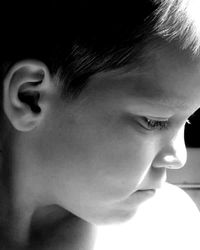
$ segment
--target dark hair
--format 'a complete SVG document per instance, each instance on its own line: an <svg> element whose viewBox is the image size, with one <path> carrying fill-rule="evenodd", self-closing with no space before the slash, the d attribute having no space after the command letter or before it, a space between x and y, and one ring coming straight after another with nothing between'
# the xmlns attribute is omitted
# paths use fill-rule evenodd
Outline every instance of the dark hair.
<svg viewBox="0 0 200 250"><path fill-rule="evenodd" d="M143 54L145 48L151 48L151 44L159 38L163 39L169 42L177 40L181 49L189 49L194 56L198 55L199 47L198 26L194 15L191 10L198 6L193 6L194 1L182 0L136 0L132 1L94 0L76 0L59 1L60 0L38 1L34 1L26 1L6 2L6 6L1 7L0 20L0 29L2 42L0 56L0 71L2 80L12 64L20 60L27 59L37 59L43 61L48 67L52 74L57 74L61 79L63 90L63 95L77 96L86 84L89 78L94 74L98 72L122 68L131 63L140 64L145 58Z"/></svg>

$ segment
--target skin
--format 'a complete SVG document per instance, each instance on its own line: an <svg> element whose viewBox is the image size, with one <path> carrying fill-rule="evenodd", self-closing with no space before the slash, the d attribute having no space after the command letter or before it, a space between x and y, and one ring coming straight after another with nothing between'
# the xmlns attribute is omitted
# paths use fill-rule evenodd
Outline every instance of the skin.
<svg viewBox="0 0 200 250"><path fill-rule="evenodd" d="M44 102L37 102L41 109L40 114L33 116L33 112L24 105L19 107L30 116L20 117L13 111L11 116L10 107L4 111L12 125L7 132L9 140L5 139L4 145L8 145L12 148L7 155L7 160L11 155L13 172L12 183L12 220L16 223L12 233L18 241L25 241L31 218L38 228L43 227L39 221L55 224L52 218L48 213L49 209L55 212L55 220L66 221L64 228L70 228L70 218L76 218L76 225L87 227L97 224L117 223L127 221L135 214L141 203L153 196L148 190L160 188L166 179L166 170L182 168L186 161L186 150L184 140L184 127L187 120L200 106L200 65L198 60L191 61L186 51L181 53L172 45L167 45L156 51L147 63L140 68L135 69L130 66L126 72L120 70L94 75L90 80L88 85L76 100L69 102L60 98L60 87L57 83L58 79L48 75L48 69L36 61L24 62L30 66L34 64L44 71L47 84L42 93ZM145 117L155 121L150 129L147 123ZM27 117L31 117L33 126L27 125L29 121ZM16 125L23 119L23 125ZM16 69L10 72L10 77ZM9 76L6 82L11 82ZM17 93L18 89L12 91ZM12 146L10 142L12 137Z"/></svg>

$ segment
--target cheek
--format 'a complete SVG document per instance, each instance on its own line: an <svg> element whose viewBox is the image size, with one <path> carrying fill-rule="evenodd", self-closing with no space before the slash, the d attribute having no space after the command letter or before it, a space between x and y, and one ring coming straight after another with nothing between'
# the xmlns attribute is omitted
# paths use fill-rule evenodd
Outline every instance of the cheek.
<svg viewBox="0 0 200 250"><path fill-rule="evenodd" d="M85 190L92 195L104 198L117 197L125 195L134 191L145 177L153 159L152 143L147 142L143 136L139 135L131 129L123 124L121 124L117 121L110 122L106 124L102 124L102 120L94 122L88 119L86 123L67 124L64 122L57 123L51 132L46 129L46 135L41 138L40 143L37 147L40 153L43 164L47 168L52 170L59 181L59 183L63 183L65 190L76 189Z"/></svg>
<svg viewBox="0 0 200 250"><path fill-rule="evenodd" d="M80 151L77 155L81 156L78 163L82 171L82 177L85 176L87 181L92 185L94 189L101 189L100 193L104 194L105 192L109 195L125 195L130 192L133 192L143 180L150 168L154 154L153 143L148 142L141 136L139 136L131 130L125 129L115 129L113 126L113 129L105 130L103 133L100 129L97 131L101 131L95 139L95 136L90 137L96 140L88 140L88 136L86 136L79 147Z"/></svg>
<svg viewBox="0 0 200 250"><path fill-rule="evenodd" d="M106 150L102 152L102 162L104 165L105 174L103 171L103 174L108 181L108 183L112 183L112 185L120 188L124 187L125 190L130 189L131 191L139 185L145 177L150 168L153 156L153 153L151 148L146 147L147 144L142 143L136 140L134 141L121 141L117 144L115 143Z"/></svg>

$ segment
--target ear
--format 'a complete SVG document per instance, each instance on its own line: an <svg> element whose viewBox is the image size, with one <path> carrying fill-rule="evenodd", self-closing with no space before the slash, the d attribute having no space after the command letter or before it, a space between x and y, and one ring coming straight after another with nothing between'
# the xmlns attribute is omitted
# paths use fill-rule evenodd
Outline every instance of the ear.
<svg viewBox="0 0 200 250"><path fill-rule="evenodd" d="M22 131L28 131L32 130L39 125L45 114L48 108L49 102L49 95L51 95L54 90L53 80L48 69L45 64L39 61L27 60L14 64L7 74L4 80L3 85L3 105L4 111L7 117L15 129Z"/></svg>

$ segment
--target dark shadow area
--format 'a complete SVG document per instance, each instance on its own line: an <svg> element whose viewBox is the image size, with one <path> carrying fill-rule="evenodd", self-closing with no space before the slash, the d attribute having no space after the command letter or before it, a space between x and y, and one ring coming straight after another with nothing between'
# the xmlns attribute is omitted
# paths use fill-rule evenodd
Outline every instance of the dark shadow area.
<svg viewBox="0 0 200 250"><path fill-rule="evenodd" d="M190 122L190 124L186 124L185 131L185 142L187 147L200 147L200 109L196 111L193 116L191 116L189 120Z"/></svg>

